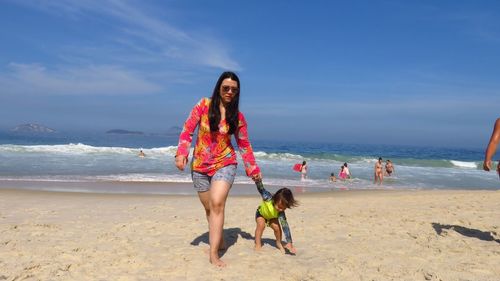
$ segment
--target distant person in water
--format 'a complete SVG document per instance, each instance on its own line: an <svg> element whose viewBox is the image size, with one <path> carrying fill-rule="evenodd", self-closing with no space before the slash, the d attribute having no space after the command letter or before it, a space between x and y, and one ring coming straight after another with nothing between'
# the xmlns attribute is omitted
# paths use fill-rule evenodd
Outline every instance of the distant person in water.
<svg viewBox="0 0 500 281"><path fill-rule="evenodd" d="M345 171L345 169L346 169L344 165L341 165L339 173L339 177L342 181L343 180L347 179L347 175Z"/></svg>
<svg viewBox="0 0 500 281"><path fill-rule="evenodd" d="M306 161L303 161L301 168L301 180L305 180L307 177L307 169L308 169Z"/></svg>
<svg viewBox="0 0 500 281"><path fill-rule="evenodd" d="M330 177L330 181L332 182L336 182L336 180L335 173L331 173Z"/></svg>
<svg viewBox="0 0 500 281"><path fill-rule="evenodd" d="M145 152L144 154L143 150L140 150L139 154L137 155L142 158L145 157Z"/></svg>
<svg viewBox="0 0 500 281"><path fill-rule="evenodd" d="M493 131L488 145L485 154L485 159L483 165L483 169L486 171L491 171L492 159L495 154L498 145L500 141L500 118L498 118L495 123ZM500 178L500 160L499 162L496 169L499 176Z"/></svg>
<svg viewBox="0 0 500 281"><path fill-rule="evenodd" d="M387 176L391 176L391 175L394 171L394 167L391 160L386 160L385 168L386 174Z"/></svg>
<svg viewBox="0 0 500 281"><path fill-rule="evenodd" d="M377 182L378 180L379 185L381 185L383 181L383 170L382 159L380 156L379 158L375 165L374 170L374 184L378 183Z"/></svg>
<svg viewBox="0 0 500 281"><path fill-rule="evenodd" d="M344 171L346 175L346 179L350 179L351 177L350 170L349 172L348 164L346 163L343 164L344 168Z"/></svg>

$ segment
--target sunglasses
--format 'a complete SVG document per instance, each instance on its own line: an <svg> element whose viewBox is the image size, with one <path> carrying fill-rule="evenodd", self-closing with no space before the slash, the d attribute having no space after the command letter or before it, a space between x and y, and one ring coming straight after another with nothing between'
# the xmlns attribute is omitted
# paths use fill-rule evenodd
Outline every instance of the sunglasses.
<svg viewBox="0 0 500 281"><path fill-rule="evenodd" d="M226 93L229 93L230 89L233 94L238 94L239 92L239 88L237 87L233 87L224 85L222 86L221 87L222 91Z"/></svg>

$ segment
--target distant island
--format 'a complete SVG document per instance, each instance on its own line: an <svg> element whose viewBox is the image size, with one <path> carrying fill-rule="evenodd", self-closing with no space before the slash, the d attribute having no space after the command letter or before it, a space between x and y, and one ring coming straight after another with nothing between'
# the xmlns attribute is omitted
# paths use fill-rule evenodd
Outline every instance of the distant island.
<svg viewBox="0 0 500 281"><path fill-rule="evenodd" d="M29 123L25 124L22 124L15 127L10 130L12 132L31 133L54 133L57 131L55 130L39 124Z"/></svg>
<svg viewBox="0 0 500 281"><path fill-rule="evenodd" d="M177 126L172 126L174 127L170 127L166 133L166 135L172 136L173 135L178 135L182 132L182 128Z"/></svg>
<svg viewBox="0 0 500 281"><path fill-rule="evenodd" d="M143 135L144 133L140 131L132 131L120 129L112 129L107 131L106 134L128 134L139 135Z"/></svg>
<svg viewBox="0 0 500 281"><path fill-rule="evenodd" d="M164 137L166 136L167 137L180 136L178 135L182 132L182 128L178 126L171 126L166 132L156 133L152 133L149 135L153 136Z"/></svg>

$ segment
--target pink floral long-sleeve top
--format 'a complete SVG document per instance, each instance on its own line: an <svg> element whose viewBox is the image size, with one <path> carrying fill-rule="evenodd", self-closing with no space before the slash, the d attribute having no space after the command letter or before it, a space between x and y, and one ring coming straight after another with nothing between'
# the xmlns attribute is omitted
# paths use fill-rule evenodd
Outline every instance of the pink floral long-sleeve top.
<svg viewBox="0 0 500 281"><path fill-rule="evenodd" d="M192 170L201 173L213 176L217 170L228 165L237 164L236 154L231 142L231 135L228 134L229 126L225 120L221 120L218 132L211 132L209 120L209 106L212 99L206 98L202 98L194 107L184 125L180 136L176 155L181 155L188 157L194 131L199 125L197 141L194 149L194 153L192 165ZM238 116L238 127L235 132L235 138L244 163L245 169L247 176L253 176L260 173L260 168L257 166L251 145L248 138L247 125L244 115L240 112Z"/></svg>

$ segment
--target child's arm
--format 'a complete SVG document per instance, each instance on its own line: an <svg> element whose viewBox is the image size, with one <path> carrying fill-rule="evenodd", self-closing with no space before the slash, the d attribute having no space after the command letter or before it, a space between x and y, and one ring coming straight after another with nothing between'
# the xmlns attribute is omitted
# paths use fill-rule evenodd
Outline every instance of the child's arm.
<svg viewBox="0 0 500 281"><path fill-rule="evenodd" d="M271 200L272 198L272 194L264 188L262 181L258 181L257 180L256 185L258 191L261 195L264 201Z"/></svg>
<svg viewBox="0 0 500 281"><path fill-rule="evenodd" d="M287 243L285 246L290 252L294 254L296 253L296 249L294 248L290 230L286 217L285 212L280 212L278 215L279 222L281 226L286 239Z"/></svg>

